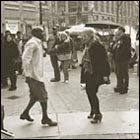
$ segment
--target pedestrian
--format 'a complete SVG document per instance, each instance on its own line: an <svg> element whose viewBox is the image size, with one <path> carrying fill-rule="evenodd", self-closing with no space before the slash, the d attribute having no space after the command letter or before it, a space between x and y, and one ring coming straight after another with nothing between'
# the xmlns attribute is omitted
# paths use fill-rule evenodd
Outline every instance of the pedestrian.
<svg viewBox="0 0 140 140"><path fill-rule="evenodd" d="M5 88L8 87L8 83L7 78L5 75L5 57L4 50L5 52L4 43L5 39L4 34L1 33L1 88Z"/></svg>
<svg viewBox="0 0 140 140"><path fill-rule="evenodd" d="M30 110L37 101L40 103L42 110L42 118L41 123L43 124L47 124L50 126L56 126L57 124L57 123L52 121L48 116L47 111L47 103L48 95L46 90L45 87L43 76L43 48L42 46L43 32L40 28L36 28L32 30L32 38L26 43L22 58L23 58L23 66L25 74L26 79L26 83L28 84L30 91L30 100L26 108L23 112L20 117L20 119L30 121L30 122L35 121L30 117L29 112Z"/></svg>
<svg viewBox="0 0 140 140"><path fill-rule="evenodd" d="M62 68L64 76L64 83L68 83L69 81L69 71L68 71L70 63L71 57L71 48L70 39L66 33L64 32L63 31L60 35L61 40L60 44L55 47L56 48L57 56L61 63Z"/></svg>
<svg viewBox="0 0 140 140"><path fill-rule="evenodd" d="M71 62L72 69L76 69L76 63L78 62L78 58L77 54L76 45L77 45L75 39L76 41L76 36L72 35L74 36L71 35L71 40L70 41L72 48Z"/></svg>
<svg viewBox="0 0 140 140"><path fill-rule="evenodd" d="M18 31L16 35L17 35L16 39L16 43L19 51L20 52L19 59L18 57L19 61L18 74L21 75L22 75L23 70L22 69L22 58L21 60L22 52L22 38L23 36L21 31Z"/></svg>
<svg viewBox="0 0 140 140"><path fill-rule="evenodd" d="M83 33L83 40L86 47L85 53L82 60L82 65L84 70L83 74L85 75L86 79L85 78L86 87L86 91L89 101L91 107L91 111L88 117L89 118L93 118L92 123L96 123L101 122L102 118L102 115L100 111L99 100L97 94L100 85L104 84L108 84L110 83L109 78L110 73L110 69L105 48L102 44L100 40L94 33L91 29L85 29Z"/></svg>
<svg viewBox="0 0 140 140"><path fill-rule="evenodd" d="M116 69L117 82L117 86L114 89L115 92L119 92L121 94L126 94L128 92L129 80L129 72L128 74L129 66L129 62L131 58L131 40L129 36L125 34L125 28L121 27L119 27L116 33L116 34L118 37L119 38L117 44L117 48L115 52Z"/></svg>
<svg viewBox="0 0 140 140"><path fill-rule="evenodd" d="M17 62L16 64L19 54L19 53L16 43L13 41L12 36L13 35L9 34L5 36L4 47L3 52L4 68L3 66L4 71L3 72L3 76L7 78L9 77L11 82L11 88L10 86L9 91L12 91L17 89L16 83L17 81L16 73L17 67Z"/></svg>
<svg viewBox="0 0 140 140"><path fill-rule="evenodd" d="M58 60L56 53L54 51L55 46L58 44L59 44L59 40L57 28L55 27L53 27L52 32L53 35L55 40L53 45L51 46L50 51L51 49L50 54L50 58L51 62L54 72L54 78L51 79L51 82L56 82L60 81L60 71L59 67ZM48 42L49 44L49 39Z"/></svg>

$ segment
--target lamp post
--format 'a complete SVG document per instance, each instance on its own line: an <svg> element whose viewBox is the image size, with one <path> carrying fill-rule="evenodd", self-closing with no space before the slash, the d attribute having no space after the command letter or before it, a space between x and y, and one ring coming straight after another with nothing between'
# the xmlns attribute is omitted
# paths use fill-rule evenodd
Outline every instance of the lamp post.
<svg viewBox="0 0 140 140"><path fill-rule="evenodd" d="M42 16L43 12L42 7L42 3L43 2L39 1L39 13L40 11L39 15L40 13L39 19L40 17L40 25L44 24L43 23L43 14Z"/></svg>

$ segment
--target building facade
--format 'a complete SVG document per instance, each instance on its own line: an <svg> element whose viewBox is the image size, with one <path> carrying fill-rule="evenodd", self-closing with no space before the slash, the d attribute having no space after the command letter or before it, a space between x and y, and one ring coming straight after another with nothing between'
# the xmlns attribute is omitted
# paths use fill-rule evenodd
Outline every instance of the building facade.
<svg viewBox="0 0 140 140"><path fill-rule="evenodd" d="M48 26L49 29L52 25L58 24L62 26L79 24L82 23L91 23L95 21L110 20L119 23L123 25L128 25L135 26L139 21L139 8L134 1L1 1L1 31L4 32L4 31L9 29L13 32L20 30L24 32L26 31L26 26L29 24L33 26L39 25L41 20L44 25Z"/></svg>
<svg viewBox="0 0 140 140"><path fill-rule="evenodd" d="M135 26L139 21L139 6L133 1L55 1L55 11L57 19L56 19L59 24L63 23L64 22L69 25L73 25L79 23L92 23L92 22L100 20L100 21L105 20L111 20L111 21L119 23L123 25L128 25Z"/></svg>
<svg viewBox="0 0 140 140"><path fill-rule="evenodd" d="M39 25L40 23L40 6L39 1L1 1L1 32L4 32L5 30L9 30L13 33L14 33L19 30L25 32L26 32L26 26L30 25L35 26ZM49 3L48 3L44 1L42 4L42 15L46 15L41 17L43 17L42 21L43 20L44 22L42 23L47 24L48 19L46 18L48 17L47 15L49 8Z"/></svg>

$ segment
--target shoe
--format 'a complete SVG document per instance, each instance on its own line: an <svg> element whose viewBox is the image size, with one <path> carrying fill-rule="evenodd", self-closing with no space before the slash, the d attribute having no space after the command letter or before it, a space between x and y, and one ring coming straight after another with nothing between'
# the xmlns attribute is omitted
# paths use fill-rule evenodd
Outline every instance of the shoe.
<svg viewBox="0 0 140 140"><path fill-rule="evenodd" d="M20 117L21 120L26 120L30 122L33 122L35 120L33 119L27 114L22 114Z"/></svg>
<svg viewBox="0 0 140 140"><path fill-rule="evenodd" d="M54 78L49 81L51 82L56 82L60 81L60 79L56 79Z"/></svg>
<svg viewBox="0 0 140 140"><path fill-rule="evenodd" d="M9 91L13 91L17 89L17 87L15 86L13 87L11 87L7 90Z"/></svg>
<svg viewBox="0 0 140 140"><path fill-rule="evenodd" d="M114 90L115 93L120 92L121 89L117 87L115 87Z"/></svg>
<svg viewBox="0 0 140 140"><path fill-rule="evenodd" d="M127 94L128 92L128 90L123 90L118 93L122 94Z"/></svg>
<svg viewBox="0 0 140 140"><path fill-rule="evenodd" d="M68 84L70 82L67 80L65 80L64 83Z"/></svg>
<svg viewBox="0 0 140 140"><path fill-rule="evenodd" d="M91 123L96 124L97 123L101 123L102 119L102 114L95 114L95 116L91 122Z"/></svg>
<svg viewBox="0 0 140 140"><path fill-rule="evenodd" d="M48 124L50 126L57 126L57 122L53 122L52 120L48 118L43 118L45 119L42 119L41 123L44 124Z"/></svg>

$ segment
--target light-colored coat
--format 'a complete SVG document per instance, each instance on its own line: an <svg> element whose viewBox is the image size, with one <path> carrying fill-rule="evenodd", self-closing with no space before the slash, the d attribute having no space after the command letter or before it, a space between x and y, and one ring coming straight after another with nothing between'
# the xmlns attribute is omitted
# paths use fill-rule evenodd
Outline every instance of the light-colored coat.
<svg viewBox="0 0 140 140"><path fill-rule="evenodd" d="M41 82L44 82L43 77L43 56L42 41L39 39L35 37L32 37L25 45L25 49L22 56L23 64L24 72L26 77L29 77Z"/></svg>

